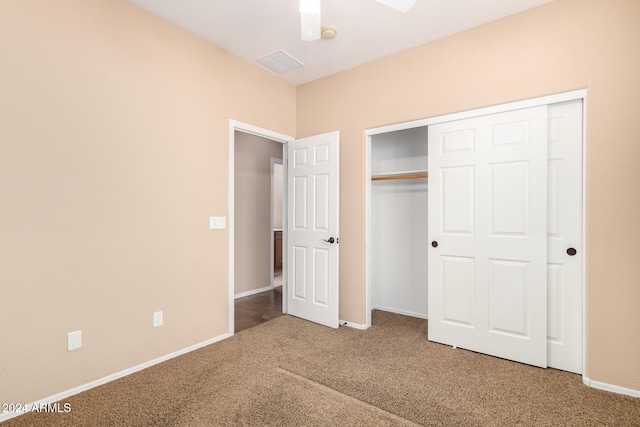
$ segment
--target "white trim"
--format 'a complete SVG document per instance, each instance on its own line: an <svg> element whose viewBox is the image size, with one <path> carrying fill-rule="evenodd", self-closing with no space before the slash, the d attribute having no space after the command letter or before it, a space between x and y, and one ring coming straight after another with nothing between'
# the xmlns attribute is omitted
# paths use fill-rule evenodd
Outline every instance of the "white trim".
<svg viewBox="0 0 640 427"><path fill-rule="evenodd" d="M37 401L27 404L27 408L31 408L35 405L44 404L49 404L57 402L74 395L105 384L166 361L220 341L229 337L229 334L225 334L193 345L157 358L104 377L74 388L67 390ZM9 413L0 413L0 423L20 415L26 412L11 412Z"/></svg>
<svg viewBox="0 0 640 427"><path fill-rule="evenodd" d="M228 170L228 256L229 263L228 268L228 333L230 336L234 334L234 314L235 316L234 304L235 300L234 295L234 270L235 266L234 253L234 204L235 198L234 189L235 184L234 180L235 176L235 131L243 132L266 138L284 144L295 139L286 135L275 132L242 122L231 119L229 121L229 132L228 155L229 159ZM283 295L286 293L287 282L283 264ZM283 231L283 246L286 241L286 236ZM283 211L284 220L286 223L286 211ZM283 199L286 199L286 192L284 192ZM283 169L283 180L286 178ZM283 310L285 313L285 306L283 303Z"/></svg>
<svg viewBox="0 0 640 427"><path fill-rule="evenodd" d="M271 223L270 232L270 285L272 289L274 286L274 260L275 262L274 243L275 239L274 238L274 222L275 218L273 214L274 210L274 197L275 193L274 188L274 165L276 164L283 165L283 161L284 160L272 157L271 159L270 180L271 178L270 191L270 225ZM281 187L281 193L283 190Z"/></svg>
<svg viewBox="0 0 640 427"><path fill-rule="evenodd" d="M586 98L586 89L582 89L569 92L535 98L508 103L455 113L407 122L389 125L365 130L365 136L369 136L396 131L437 124L487 115L550 104Z"/></svg>
<svg viewBox="0 0 640 427"><path fill-rule="evenodd" d="M408 129L427 126L435 124L521 109L575 100L583 101L583 232L583 273L582 277L583 311L582 339L583 345L583 362L582 367L583 379L586 369L586 300L587 296L586 289L586 223L586 176L586 147L587 89L580 89L572 91L524 100L429 118L383 126L365 130L365 171L364 175L365 185L365 307L366 324L368 328L371 324L371 312L372 308L371 287L371 188L371 137L379 134Z"/></svg>
<svg viewBox="0 0 640 427"><path fill-rule="evenodd" d="M583 212L582 223L583 230L582 237L582 246L583 250L582 259L582 364L581 371L583 378L583 382L586 377L587 347L587 334L586 332L587 318L586 314L587 308L586 268L587 264L587 236L586 232L587 220L587 131L587 95L586 90L582 99L583 116L582 119L582 154L583 158L582 169L582 214Z"/></svg>
<svg viewBox="0 0 640 427"><path fill-rule="evenodd" d="M355 329L364 330L368 329L371 326L369 325L357 324L352 322L348 322L343 320L339 320L339 326L345 326L350 327Z"/></svg>
<svg viewBox="0 0 640 427"><path fill-rule="evenodd" d="M237 299L269 291L273 290L274 288L273 284L270 285L265 287L264 287L239 293L234 295L234 299Z"/></svg>
<svg viewBox="0 0 640 427"><path fill-rule="evenodd" d="M371 308L392 313L399 314L412 317L424 319L428 319L428 316L424 314L403 310L376 305Z"/></svg>
<svg viewBox="0 0 640 427"><path fill-rule="evenodd" d="M229 122L230 129L252 134L256 136L262 137L278 142L282 143L286 143L295 139L293 137L258 127L253 125L230 119Z"/></svg>
<svg viewBox="0 0 640 427"><path fill-rule="evenodd" d="M287 144L283 144L283 151L282 155L283 159L282 177L283 183L283 196L282 201L283 205L282 210L283 215L282 232L282 238L283 242L282 247L282 270L281 268L282 276L282 293L283 297L282 302L282 309L283 313L288 313L288 279L287 281L288 251L287 245L288 239L288 190L287 192L288 184L288 148Z"/></svg>
<svg viewBox="0 0 640 427"><path fill-rule="evenodd" d="M234 285L235 279L234 275L235 269L234 248L234 204L235 196L234 192L235 184L235 136L236 124L230 119L229 128L229 137L228 154L229 158L228 187L228 254L229 263L228 268L228 334L233 335L235 326L234 321L235 312Z"/></svg>
<svg viewBox="0 0 640 427"><path fill-rule="evenodd" d="M365 173L364 177L365 181L365 266L365 324L367 328L371 326L372 295L371 286L371 273L372 257L371 240L372 232L371 193L372 189L371 184L371 135L367 130L365 133Z"/></svg>
<svg viewBox="0 0 640 427"><path fill-rule="evenodd" d="M613 385L596 381L594 381L583 375L583 383L588 386L597 389L630 396L636 398L640 398L640 391L623 387Z"/></svg>

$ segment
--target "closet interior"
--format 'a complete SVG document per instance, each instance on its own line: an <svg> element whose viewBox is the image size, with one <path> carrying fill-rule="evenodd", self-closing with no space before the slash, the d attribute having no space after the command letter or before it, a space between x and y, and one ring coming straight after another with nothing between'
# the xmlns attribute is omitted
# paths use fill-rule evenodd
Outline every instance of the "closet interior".
<svg viewBox="0 0 640 427"><path fill-rule="evenodd" d="M428 197L427 126L378 134L371 136L371 294L372 308L423 318L427 318L428 296L427 280L428 224Z"/></svg>

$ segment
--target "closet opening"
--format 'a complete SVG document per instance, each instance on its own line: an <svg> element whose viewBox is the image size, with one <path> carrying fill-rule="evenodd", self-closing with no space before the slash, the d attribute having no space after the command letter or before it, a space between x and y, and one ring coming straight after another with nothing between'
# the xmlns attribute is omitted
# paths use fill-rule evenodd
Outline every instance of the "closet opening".
<svg viewBox="0 0 640 427"><path fill-rule="evenodd" d="M370 228L371 248L370 272L371 282L371 308L422 318L426 318L428 305L427 292L427 256L428 248L427 223L428 213L427 126L371 135L370 163L371 179L370 185L371 215Z"/></svg>

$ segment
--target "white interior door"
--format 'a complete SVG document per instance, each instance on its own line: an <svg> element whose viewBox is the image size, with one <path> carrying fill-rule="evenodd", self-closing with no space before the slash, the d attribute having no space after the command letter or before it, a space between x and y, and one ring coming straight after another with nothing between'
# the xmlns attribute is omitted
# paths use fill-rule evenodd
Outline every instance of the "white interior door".
<svg viewBox="0 0 640 427"><path fill-rule="evenodd" d="M583 255L582 232L583 228L582 219L582 100L575 100L567 102L549 105L548 110L548 366L559 369L582 374L582 269Z"/></svg>
<svg viewBox="0 0 640 427"><path fill-rule="evenodd" d="M287 276L288 280L287 295L288 313L329 327L338 328L339 280L338 264L339 254L339 131L296 140L288 143L288 159L287 174L288 196Z"/></svg>
<svg viewBox="0 0 640 427"><path fill-rule="evenodd" d="M543 367L547 367L547 106L542 106L429 126L429 239L432 243L429 252L428 338L434 341L504 358Z"/></svg>

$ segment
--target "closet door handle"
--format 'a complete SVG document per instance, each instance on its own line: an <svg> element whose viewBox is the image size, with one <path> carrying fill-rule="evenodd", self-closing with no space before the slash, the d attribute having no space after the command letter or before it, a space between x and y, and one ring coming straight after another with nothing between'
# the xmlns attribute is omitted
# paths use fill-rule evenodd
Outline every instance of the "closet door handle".
<svg viewBox="0 0 640 427"><path fill-rule="evenodd" d="M436 248L437 246L438 248L438 242L436 241L432 241L431 243L432 247Z"/></svg>
<svg viewBox="0 0 640 427"><path fill-rule="evenodd" d="M322 240L331 244L333 244L335 241L336 240L332 237L331 236L328 240L322 239Z"/></svg>
<svg viewBox="0 0 640 427"><path fill-rule="evenodd" d="M575 248L571 247L567 249L566 253L570 256L575 256L577 254L577 250Z"/></svg>

